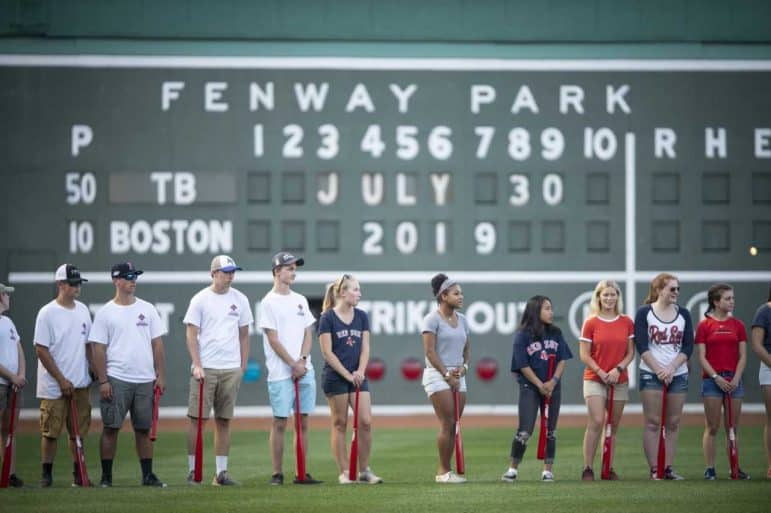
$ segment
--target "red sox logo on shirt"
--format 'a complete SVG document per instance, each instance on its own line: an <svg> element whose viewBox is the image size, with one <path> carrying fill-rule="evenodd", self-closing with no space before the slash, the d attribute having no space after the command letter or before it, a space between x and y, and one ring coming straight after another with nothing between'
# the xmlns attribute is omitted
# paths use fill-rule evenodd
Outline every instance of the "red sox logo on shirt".
<svg viewBox="0 0 771 513"><path fill-rule="evenodd" d="M138 322L135 324L138 326L148 326L148 324L145 320L145 317L141 312L138 316Z"/></svg>
<svg viewBox="0 0 771 513"><path fill-rule="evenodd" d="M649 328L649 338L650 342L662 345L681 345L684 335L677 326L671 326L668 330L667 328L661 329L655 325L651 325Z"/></svg>
<svg viewBox="0 0 771 513"><path fill-rule="evenodd" d="M303 309L303 305L302 304L298 304L298 310L297 315L300 316L304 316L305 314Z"/></svg>
<svg viewBox="0 0 771 513"><path fill-rule="evenodd" d="M230 308L230 312L228 312L228 315L231 316L239 316L238 309L238 308L235 304L231 304Z"/></svg>
<svg viewBox="0 0 771 513"><path fill-rule="evenodd" d="M81 335L86 336L88 335L87 331L87 327L86 323L82 323L82 328Z"/></svg>
<svg viewBox="0 0 771 513"><path fill-rule="evenodd" d="M12 341L17 341L16 334L13 328L10 328L10 340Z"/></svg>

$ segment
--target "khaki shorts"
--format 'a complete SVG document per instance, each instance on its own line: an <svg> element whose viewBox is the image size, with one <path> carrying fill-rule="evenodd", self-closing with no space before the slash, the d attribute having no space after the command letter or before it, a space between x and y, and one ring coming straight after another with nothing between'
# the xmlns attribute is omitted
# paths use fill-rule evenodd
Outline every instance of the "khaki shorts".
<svg viewBox="0 0 771 513"><path fill-rule="evenodd" d="M229 419L233 417L235 404L243 373L239 367L234 369L205 369L203 409L202 418L208 419L213 406L214 416L219 419ZM199 393L199 383L191 374L189 389L188 417L197 419L199 415L198 411Z"/></svg>
<svg viewBox="0 0 771 513"><path fill-rule="evenodd" d="M70 422L71 418L71 412L69 400L63 396L57 399L41 399L40 408L40 430L43 437L55 439L59 437L66 423L67 429L71 438L74 438L74 433ZM78 425L81 438L85 438L89 431L91 419L91 408L88 388L75 389L74 397L78 415Z"/></svg>
<svg viewBox="0 0 771 513"><path fill-rule="evenodd" d="M608 389L607 385L591 380L583 380L583 397L586 398L590 396L599 396L607 398ZM628 383L614 385L614 401L629 401L629 387Z"/></svg>
<svg viewBox="0 0 771 513"><path fill-rule="evenodd" d="M11 407L12 397L11 399L12 392L12 388L10 385L0 384L0 411L4 410ZM18 410L22 407L23 403L23 396L20 390L17 394L16 405L16 409Z"/></svg>

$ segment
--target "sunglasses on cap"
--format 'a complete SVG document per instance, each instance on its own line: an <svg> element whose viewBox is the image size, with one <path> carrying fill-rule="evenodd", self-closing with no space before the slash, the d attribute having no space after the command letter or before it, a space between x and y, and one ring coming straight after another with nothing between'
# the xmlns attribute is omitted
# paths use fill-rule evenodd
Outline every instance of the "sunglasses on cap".
<svg viewBox="0 0 771 513"><path fill-rule="evenodd" d="M134 281L137 279L138 275L134 273L128 272L117 277L128 281Z"/></svg>

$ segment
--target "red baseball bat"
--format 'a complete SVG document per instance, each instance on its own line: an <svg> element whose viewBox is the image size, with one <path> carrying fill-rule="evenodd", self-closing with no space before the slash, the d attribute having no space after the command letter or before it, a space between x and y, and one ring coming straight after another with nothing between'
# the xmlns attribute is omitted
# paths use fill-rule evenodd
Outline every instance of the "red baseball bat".
<svg viewBox="0 0 771 513"><path fill-rule="evenodd" d="M727 413L728 427L728 452L730 467L730 475L731 479L738 479L739 466L738 455L738 450L732 408L732 403L731 392L724 394L725 409Z"/></svg>
<svg viewBox="0 0 771 513"><path fill-rule="evenodd" d="M353 417L353 434L351 444L349 467L349 480L356 481L357 477L358 449L358 427L359 405L360 386L356 386Z"/></svg>
<svg viewBox="0 0 771 513"><path fill-rule="evenodd" d="M537 453L537 458L541 460L545 459L545 454L547 433L548 425L549 413L550 397L543 398L543 403ZM553 378L556 357L554 354L550 354L548 366L547 381Z"/></svg>
<svg viewBox="0 0 771 513"><path fill-rule="evenodd" d="M462 475L465 474L465 466L463 444L460 420L459 390L455 390L453 391L455 407L455 449L456 469L457 473Z"/></svg>
<svg viewBox="0 0 771 513"><path fill-rule="evenodd" d="M154 442L157 438L157 429L159 413L159 405L161 392L159 387L157 385L154 389L154 400L153 407L152 422L150 434L150 440Z"/></svg>
<svg viewBox="0 0 771 513"><path fill-rule="evenodd" d="M660 426L656 473L658 479L664 479L665 475L666 461L666 448L665 444L666 434L665 422L666 416L666 406L668 389L667 385L663 382L662 397L662 404Z"/></svg>
<svg viewBox="0 0 771 513"><path fill-rule="evenodd" d="M79 419L77 407L75 401L74 394L70 399L70 411L76 450L76 459L77 469L82 487L86 487L90 486L90 481L88 477L85 460L83 445L79 430Z"/></svg>
<svg viewBox="0 0 771 513"><path fill-rule="evenodd" d="M295 379L294 381L295 393L295 438L296 460L296 464L297 478L299 482L304 482L306 479L305 462L305 453L303 445L302 437L301 416L300 401L299 380Z"/></svg>
<svg viewBox="0 0 771 513"><path fill-rule="evenodd" d="M204 379L202 378L199 382L199 396L198 407L197 430L197 434L195 450L195 457L194 474L193 478L196 483L202 482L203 476L203 407L204 385Z"/></svg>
<svg viewBox="0 0 771 513"><path fill-rule="evenodd" d="M606 480L610 479L610 471L612 464L612 449L613 443L612 426L614 395L614 385L609 385L607 414L607 418L605 428L605 436L604 440L602 460L601 479Z"/></svg>
<svg viewBox="0 0 771 513"><path fill-rule="evenodd" d="M13 453L13 448L15 428L17 394L17 390L12 390L10 412L10 417L8 433L4 450L2 470L0 474L0 488L7 488L9 485L10 472Z"/></svg>

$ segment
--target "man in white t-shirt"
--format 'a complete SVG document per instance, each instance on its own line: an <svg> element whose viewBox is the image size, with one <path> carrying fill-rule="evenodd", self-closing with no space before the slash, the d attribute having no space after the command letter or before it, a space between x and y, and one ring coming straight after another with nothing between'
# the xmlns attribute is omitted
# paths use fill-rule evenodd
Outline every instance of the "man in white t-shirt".
<svg viewBox="0 0 771 513"><path fill-rule="evenodd" d="M152 471L153 445L148 434L151 428L155 388L165 392L165 356L162 337L166 332L154 305L135 296L136 280L144 271L137 270L130 261L114 265L111 270L112 281L115 287L115 297L96 312L89 339L93 345L94 365L99 382L100 402L103 430L100 442L100 453L102 468L100 487L111 487L113 460L116 452L117 438L127 412L131 411L131 420L135 435L135 443L142 474L142 486L166 487Z"/></svg>
<svg viewBox="0 0 771 513"><path fill-rule="evenodd" d="M0 435L1 447L5 449L10 426L11 415L15 415L14 422L18 422L18 414L21 404L21 389L26 385L26 363L18 332L12 320L2 314L10 308L10 295L16 288L0 283ZM18 489L23 486L23 482L15 473L15 442L12 448L8 485ZM13 392L17 393L16 410L11 410Z"/></svg>
<svg viewBox="0 0 771 513"><path fill-rule="evenodd" d="M80 296L82 282L89 281L81 277L79 270L72 264L62 264L55 272L57 291L56 298L41 308L37 315L33 339L38 360L37 379L37 397L41 399L40 414L42 474L40 484L43 488L52 486L52 467L57 448L57 440L65 424L69 433L69 445L73 462L74 486L90 485L81 482L77 468L77 459L69 400L74 399L78 414L78 424L81 437L85 439L89 430L91 418L91 407L88 388L90 384L89 365L91 350L88 344L88 337L91 326L91 317L87 307L76 299Z"/></svg>
<svg viewBox="0 0 771 513"><path fill-rule="evenodd" d="M188 484L197 484L193 479L195 460L195 443L197 432L199 394L200 382L204 383L203 411L200 416L207 420L213 406L215 421L215 472L212 484L216 486L231 486L237 484L228 473L228 459L230 444L230 425L238 392L249 355L249 326L254 322L249 301L245 295L231 286L237 270L241 270L230 256L224 255L214 257L210 265L211 285L198 292L191 300L183 321L186 326L186 343L192 362L191 371L188 412L190 420L188 435Z"/></svg>
<svg viewBox="0 0 771 513"><path fill-rule="evenodd" d="M310 355L312 340L312 327L315 322L306 298L290 289L296 277L297 267L304 265L304 259L287 252L280 252L272 257L273 287L262 300L259 307L259 328L263 330L263 344L268 372L268 389L273 415L270 439L273 473L270 481L272 485L282 485L284 480L282 465L285 433L287 420L295 404L294 380L299 382L302 438L306 456L309 452L307 441L308 415L315 408L316 386ZM295 475L294 484L320 484L306 472L305 480Z"/></svg>

